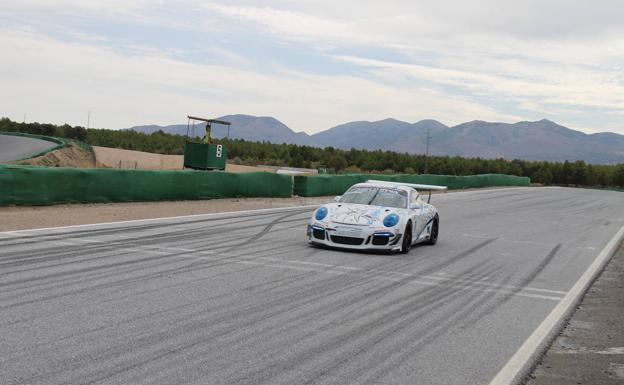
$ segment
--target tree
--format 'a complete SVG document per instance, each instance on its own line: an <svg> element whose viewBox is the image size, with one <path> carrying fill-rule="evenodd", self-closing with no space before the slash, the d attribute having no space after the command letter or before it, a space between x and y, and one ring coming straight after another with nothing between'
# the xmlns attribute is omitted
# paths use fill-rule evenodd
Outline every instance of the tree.
<svg viewBox="0 0 624 385"><path fill-rule="evenodd" d="M616 168L614 173L613 182L615 186L624 187L624 164L619 164Z"/></svg>
<svg viewBox="0 0 624 385"><path fill-rule="evenodd" d="M331 147L319 148L289 144L277 144L266 142L250 142L240 139L224 139L216 140L227 147L230 158L248 165L267 164L282 166L288 165L296 167L317 168L322 166L339 171L351 171L401 173L415 174L424 172L424 155L420 154L416 155L378 150L371 151L352 148L348 150L344 150ZM528 176L536 182L547 184L568 184L598 186L617 186L624 187L624 164L616 165L589 165L582 161L570 162L555 162L496 159L468 158L444 156L429 156L429 172L433 174L466 175L485 173L498 173ZM77 139L96 146L130 149L163 154L183 154L186 137L170 134L160 131L150 134L124 130L88 129L78 126L14 122L7 118L0 118L0 131L10 131Z"/></svg>
<svg viewBox="0 0 624 385"><path fill-rule="evenodd" d="M586 166L585 161L580 160L575 162L575 163L571 165L571 174L568 182L577 185L582 185L586 184L587 177Z"/></svg>
<svg viewBox="0 0 624 385"><path fill-rule="evenodd" d="M340 171L346 168L347 166L347 162L345 158L342 154L333 154L330 158L327 164L329 168L332 168L336 170L336 172Z"/></svg>
<svg viewBox="0 0 624 385"><path fill-rule="evenodd" d="M75 139L83 141L85 141L87 137L87 132L85 128L84 127L76 126L74 127L66 124L62 126L64 130L64 135L66 138Z"/></svg>
<svg viewBox="0 0 624 385"><path fill-rule="evenodd" d="M547 166L542 166L537 172L532 175L531 179L535 182L544 184L548 184L552 183L553 178L553 174Z"/></svg>

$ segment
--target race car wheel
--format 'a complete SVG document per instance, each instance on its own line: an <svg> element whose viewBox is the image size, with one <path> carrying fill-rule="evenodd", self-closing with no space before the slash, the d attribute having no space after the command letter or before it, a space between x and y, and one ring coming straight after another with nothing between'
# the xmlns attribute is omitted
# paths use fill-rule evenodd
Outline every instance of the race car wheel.
<svg viewBox="0 0 624 385"><path fill-rule="evenodd" d="M430 236L426 243L429 245L435 245L437 242L439 230L439 218L437 214L434 218L431 230Z"/></svg>
<svg viewBox="0 0 624 385"><path fill-rule="evenodd" d="M410 222L406 226L403 238L401 250L401 253L406 254L410 251L412 244L412 227Z"/></svg>

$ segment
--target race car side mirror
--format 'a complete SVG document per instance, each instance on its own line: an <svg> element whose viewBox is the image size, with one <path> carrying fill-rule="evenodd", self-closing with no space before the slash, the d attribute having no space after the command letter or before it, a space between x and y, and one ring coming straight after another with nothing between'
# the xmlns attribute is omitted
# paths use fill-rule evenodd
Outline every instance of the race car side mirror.
<svg viewBox="0 0 624 385"><path fill-rule="evenodd" d="M421 208L420 204L416 203L412 203L411 205L410 203L410 209L415 210L419 210Z"/></svg>
<svg viewBox="0 0 624 385"><path fill-rule="evenodd" d="M337 202L339 202L342 196L335 196L334 200Z"/></svg>

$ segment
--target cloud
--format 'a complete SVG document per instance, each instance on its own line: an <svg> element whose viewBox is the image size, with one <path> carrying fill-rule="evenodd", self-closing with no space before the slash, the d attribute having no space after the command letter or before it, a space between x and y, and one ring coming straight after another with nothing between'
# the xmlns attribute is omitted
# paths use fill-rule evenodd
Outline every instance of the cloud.
<svg viewBox="0 0 624 385"><path fill-rule="evenodd" d="M217 12L222 15L257 24L264 26L286 38L311 40L322 39L333 39L339 37L343 39L355 39L360 37L356 29L348 23L325 18L321 18L298 12L279 10L269 7L241 6L224 5L213 3L207 3L202 5L208 10Z"/></svg>
<svg viewBox="0 0 624 385"><path fill-rule="evenodd" d="M523 41L561 41L575 39L584 41L600 38L612 33L622 34L623 30L624 8L619 0L578 1L558 0L543 1L537 0L518 1L502 0L474 0L467 2L452 0L389 0L382 3L320 0L309 2L275 1L241 1L222 3L212 2L204 3L205 8L241 22L256 23L283 34L281 38L288 39L307 38L332 39L339 42L346 40L353 42L383 43L392 45L417 47L423 42L436 42L445 44L447 39L461 41L463 37L487 36L502 40L512 38Z"/></svg>
<svg viewBox="0 0 624 385"><path fill-rule="evenodd" d="M412 121L432 117L449 124L475 119L511 121L545 117L579 127L616 129L624 107L624 16L620 1L500 1L488 0L460 1L388 0L383 2L258 0L210 1L199 0L149 1L7 0L2 5L0 47L11 55L0 63L0 80L13 94L0 96L1 113L21 118L24 111L41 120L81 122L88 109L102 126L120 127L151 122L174 123L191 110L210 114L245 113L276 116L297 129L312 132L354 119L381 119L389 116Z"/></svg>
<svg viewBox="0 0 624 385"><path fill-rule="evenodd" d="M460 64L470 69L460 70L413 64L398 63L347 56L338 56L337 58L372 70L383 75L404 75L436 83L460 87L472 93L516 100L532 98L534 103L557 104L562 105L624 109L624 84L611 81L611 78L617 76L618 71L606 71L596 72L573 66L569 68L542 65L537 72L532 64L519 61L512 61L500 59L485 63L481 62L466 66L465 62ZM483 71L484 67L491 66L487 71Z"/></svg>
<svg viewBox="0 0 624 385"><path fill-rule="evenodd" d="M278 75L269 75L217 65L193 64L154 54L128 57L112 51L81 43L65 43L31 33L2 31L3 37L0 47L4 52L21 52L0 63L1 80L13 94L1 96L4 112L17 119L27 112L30 119L82 124L87 111L91 109L94 125L119 128L152 122L175 123L182 121L187 113L202 113L208 115L217 115L242 112L263 115L275 115L296 129L312 132L327 128L333 123L344 122L356 118L374 120L391 116L414 121L427 117L442 119L450 124L477 118L492 119L516 119L465 99L447 96L433 90L416 87L400 89L353 76L323 76L285 70Z"/></svg>
<svg viewBox="0 0 624 385"><path fill-rule="evenodd" d="M148 0L92 0L88 1L76 0L56 0L52 2L45 0L4 0L3 4L7 9L18 10L51 10L55 11L62 10L73 11L71 10L104 12L105 11L126 11L142 9L155 2Z"/></svg>

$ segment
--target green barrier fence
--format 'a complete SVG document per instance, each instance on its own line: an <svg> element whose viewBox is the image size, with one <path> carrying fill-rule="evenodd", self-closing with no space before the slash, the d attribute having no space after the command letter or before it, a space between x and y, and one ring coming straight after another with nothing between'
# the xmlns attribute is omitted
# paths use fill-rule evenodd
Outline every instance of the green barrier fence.
<svg viewBox="0 0 624 385"><path fill-rule="evenodd" d="M29 159L44 155L49 152L53 151L66 146L67 142L61 138L45 136L26 133L20 132L10 132L0 131L0 135L6 135L26 137L48 141L56 144L57 145L43 151L36 153L31 154L26 157L16 160L22 160Z"/></svg>
<svg viewBox="0 0 624 385"><path fill-rule="evenodd" d="M28 166L7 166L0 166L0 205L39 205L70 202L114 202L206 199L228 197L290 197L292 193L292 176L261 172L249 173L235 173L192 171L183 170L175 171L59 168L52 168Z"/></svg>
<svg viewBox="0 0 624 385"><path fill-rule="evenodd" d="M509 175L495 174L488 174L464 176L438 175L423 174L419 175L406 174L392 175L368 174L346 174L342 175L294 176L294 194L305 197L316 196L341 195L350 187L354 184L364 182L370 179L398 182L437 185L443 185L451 189L475 188L480 187L505 186L526 186L530 185L530 179L527 177L521 177Z"/></svg>

